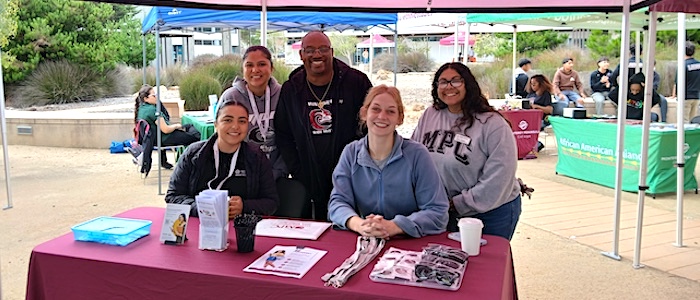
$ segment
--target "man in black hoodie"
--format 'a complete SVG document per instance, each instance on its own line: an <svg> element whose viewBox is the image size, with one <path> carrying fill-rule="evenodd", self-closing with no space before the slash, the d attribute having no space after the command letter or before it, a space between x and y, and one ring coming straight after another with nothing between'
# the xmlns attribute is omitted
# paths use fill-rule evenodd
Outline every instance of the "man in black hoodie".
<svg viewBox="0 0 700 300"><path fill-rule="evenodd" d="M304 208L305 217L312 217L318 220L327 220L327 207L332 187L332 172L345 145L354 140L359 139L362 135L358 125L358 114L368 90L372 87L369 78L363 73L334 58L330 40L322 31L311 31L302 40L302 48L299 53L304 65L291 73L289 79L282 87L274 121L277 137L277 145L292 177L302 182L314 203Z"/></svg>

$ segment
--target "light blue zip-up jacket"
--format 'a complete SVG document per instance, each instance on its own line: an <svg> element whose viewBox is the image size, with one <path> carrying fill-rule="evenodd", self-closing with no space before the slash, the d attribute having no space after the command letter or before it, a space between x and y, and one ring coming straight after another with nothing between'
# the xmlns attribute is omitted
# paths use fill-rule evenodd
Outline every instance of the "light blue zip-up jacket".
<svg viewBox="0 0 700 300"><path fill-rule="evenodd" d="M434 164L427 150L422 144L403 138L395 132L395 140L393 148L384 168L380 170L370 156L368 148L368 140L366 136L360 140L354 141L346 146L333 173L333 188L330 198L328 212L329 219L344 229L348 219L354 216L364 217L371 214L381 215L388 220L392 220L407 234L414 237L443 233L447 225L449 204L446 193Z"/></svg>

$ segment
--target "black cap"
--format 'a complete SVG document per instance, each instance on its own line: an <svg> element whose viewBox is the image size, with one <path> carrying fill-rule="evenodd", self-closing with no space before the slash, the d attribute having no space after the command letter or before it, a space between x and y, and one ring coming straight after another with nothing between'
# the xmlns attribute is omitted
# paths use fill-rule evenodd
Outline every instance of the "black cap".
<svg viewBox="0 0 700 300"><path fill-rule="evenodd" d="M520 59L518 63L519 67L523 67L524 65L531 64L531 61L530 60L526 58L521 58L523 59Z"/></svg>
<svg viewBox="0 0 700 300"><path fill-rule="evenodd" d="M631 76L629 82L631 84L642 84L642 86L645 81L645 76L643 73L639 72Z"/></svg>

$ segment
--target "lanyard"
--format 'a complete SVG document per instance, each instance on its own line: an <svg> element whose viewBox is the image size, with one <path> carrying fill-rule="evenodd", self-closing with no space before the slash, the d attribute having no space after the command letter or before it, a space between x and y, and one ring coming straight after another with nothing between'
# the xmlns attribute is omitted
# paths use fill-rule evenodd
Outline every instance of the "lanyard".
<svg viewBox="0 0 700 300"><path fill-rule="evenodd" d="M269 84L266 88L264 96L265 96L265 114L266 115L262 116L267 118L267 120L263 120L263 119L259 114L257 104L254 95L246 84L246 88L249 96L249 100L251 104L251 108L263 139L266 143L267 133L270 122L270 91Z"/></svg>
<svg viewBox="0 0 700 300"><path fill-rule="evenodd" d="M215 189L219 190L227 179L228 179L233 175L236 163L240 148L241 148L242 144L239 144L238 149L234 153L232 158L229 172L227 177L223 179ZM219 155L220 151L218 147L218 139L214 143L214 159L216 174L214 178L207 183L207 185L210 189L214 189L211 186L212 182L217 179L218 175L219 165Z"/></svg>

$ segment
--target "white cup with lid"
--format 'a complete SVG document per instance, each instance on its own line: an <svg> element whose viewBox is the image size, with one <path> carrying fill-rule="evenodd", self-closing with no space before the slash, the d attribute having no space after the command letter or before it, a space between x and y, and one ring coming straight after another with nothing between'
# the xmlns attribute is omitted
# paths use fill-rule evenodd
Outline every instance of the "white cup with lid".
<svg viewBox="0 0 700 300"><path fill-rule="evenodd" d="M461 249L466 252L471 256L475 256L479 255L480 251L480 247L483 224L480 219L467 217L459 219L458 224L457 223L460 233Z"/></svg>

